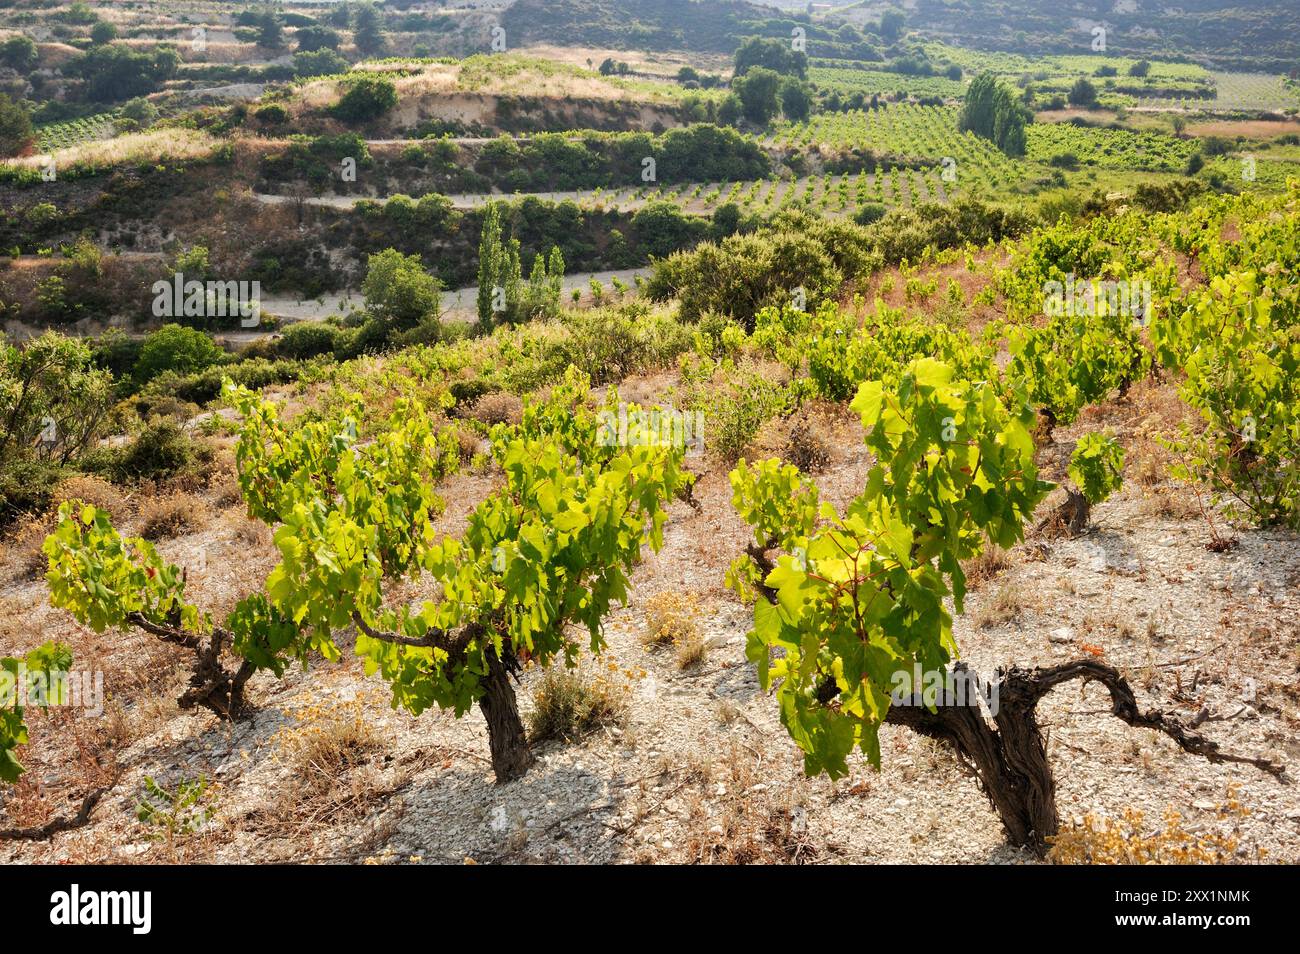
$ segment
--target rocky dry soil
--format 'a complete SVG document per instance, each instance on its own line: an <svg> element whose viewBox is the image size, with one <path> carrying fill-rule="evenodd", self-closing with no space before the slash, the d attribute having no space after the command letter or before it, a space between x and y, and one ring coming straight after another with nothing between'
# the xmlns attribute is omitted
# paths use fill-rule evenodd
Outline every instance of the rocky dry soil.
<svg viewBox="0 0 1300 954"><path fill-rule="evenodd" d="M389 708L385 687L354 659L252 680L253 716L233 725L175 707L188 660L183 653L137 633L92 634L50 607L23 548L6 544L0 576L0 652L20 651L51 637L71 642L81 666L104 670L108 700L104 716L68 711L33 716L27 778L0 798L0 825L35 825L74 812L88 790L113 782L86 825L44 841L0 842L0 861L14 862L107 861L654 862L726 861L1020 863L1034 860L1006 844L991 806L949 751L898 727L883 728L883 771L861 764L839 782L804 778L801 759L743 653L750 611L721 587L723 572L745 544L748 532L733 512L723 463L699 457L698 512L675 503L663 550L637 568L629 604L607 619L607 650L581 667L626 706L625 718L574 741L542 741L528 777L506 786L493 785L482 717L430 712L416 718ZM1078 539L1031 538L1000 559L983 560L955 634L967 662L983 673L1009 663L1044 666L1091 654L1125 670L1144 705L1177 712L1233 753L1274 757L1293 775L1299 755L1300 551L1292 534L1215 526L1239 541L1228 553L1207 550L1211 532L1190 489L1166 479L1147 431L1173 402L1168 389L1145 385L1088 417L1079 428L1112 427L1129 452L1125 489L1094 511L1092 529ZM1153 827L1172 808L1190 832L1232 835L1239 860L1300 861L1300 789L1243 765L1216 765L1183 753L1168 739L1111 718L1104 689L1074 683L1054 692L1041 705L1064 823L1138 809ZM268 531L246 520L227 480L192 495L202 527L160 542L166 556L188 566L199 603L222 613L276 562ZM695 603L707 650L701 663L679 670L672 650L644 647L647 607L663 592ZM820 476L824 497L840 505L855 494L869 465L855 424L842 409L821 408L818 428L830 436L831 462ZM147 777L169 789L202 776L211 784L199 803L212 813L167 830L136 818ZM447 486L449 531L493 485L493 475L465 473ZM1045 472L1055 478L1074 436L1063 429L1043 452ZM529 713L544 673L526 670L518 695ZM1219 807L1236 797L1249 814L1223 813Z"/></svg>

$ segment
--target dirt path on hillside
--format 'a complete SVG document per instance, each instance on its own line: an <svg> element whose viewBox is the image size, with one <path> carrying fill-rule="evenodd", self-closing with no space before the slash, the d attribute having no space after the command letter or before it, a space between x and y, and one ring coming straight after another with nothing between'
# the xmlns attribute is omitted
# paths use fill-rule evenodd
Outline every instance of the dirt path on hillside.
<svg viewBox="0 0 1300 954"><path fill-rule="evenodd" d="M345 290L326 294L314 299L301 299L290 296L264 296L261 301L263 314L289 322L321 321L333 316L344 317L354 311L362 310L366 304L360 290ZM613 282L616 278L632 289L638 277L647 278L653 270L649 267L640 268L576 273L565 275L562 284L562 299L566 305L573 305L572 294L575 290L582 292L580 304L593 305L590 283L594 278L605 287L605 301L619 301ZM443 291L441 297L441 312L444 320L472 320L476 314L478 286ZM232 345L247 344L278 333L273 330L251 329L213 332L214 339Z"/></svg>

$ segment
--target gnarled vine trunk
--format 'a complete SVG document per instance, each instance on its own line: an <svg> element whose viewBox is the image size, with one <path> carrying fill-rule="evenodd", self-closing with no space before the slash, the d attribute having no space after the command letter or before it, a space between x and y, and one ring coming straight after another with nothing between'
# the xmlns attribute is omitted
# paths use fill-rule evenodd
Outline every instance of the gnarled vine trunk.
<svg viewBox="0 0 1300 954"><path fill-rule="evenodd" d="M1059 826L1054 779L1047 757L1045 743L1034 712L1036 699L1026 705L1023 696L1012 684L1016 674L1001 675L997 688L995 721L990 723L975 698L959 703L935 699L935 711L928 710L921 699L891 706L886 719L887 723L905 726L918 733L950 745L977 779L998 815L1010 842L1040 852L1046 848L1046 839L1056 834ZM964 663L953 667L958 674L967 672Z"/></svg>
<svg viewBox="0 0 1300 954"><path fill-rule="evenodd" d="M1223 753L1218 745L1172 717L1157 710L1140 711L1130 684L1117 669L1090 657L1052 667L998 669L996 682L989 692L991 723L979 703L982 692L957 692L950 700L941 693L927 705L923 694L891 704L884 722L902 726L952 746L978 781L999 816L1010 842L1042 854L1059 828L1054 779L1036 712L1037 703L1055 686L1077 679L1101 682L1111 694L1112 714L1130 725L1160 731L1174 740L1185 751L1213 762L1250 764L1282 780L1285 767L1265 759ZM768 552L774 547L750 543L746 551L765 579L774 566ZM965 663L955 663L952 676L970 686L979 683ZM827 680L818 701L828 705L840 694L834 680ZM756 586L761 597L775 605L778 593L763 581ZM1082 494L1070 495L1087 505Z"/></svg>
<svg viewBox="0 0 1300 954"><path fill-rule="evenodd" d="M513 655L502 661L494 649L489 648L486 653L488 672L482 681L484 692L478 703L487 723L492 766L498 783L503 784L523 776L534 760L528 745L525 728L520 717L515 693L511 681L512 673L518 669L518 664Z"/></svg>
<svg viewBox="0 0 1300 954"><path fill-rule="evenodd" d="M1221 753L1218 745L1157 710L1141 711L1126 678L1112 667L1094 659L1083 659L1048 668L999 670L991 723L974 697L962 702L938 700L933 712L919 701L891 706L885 722L903 726L952 746L977 779L999 816L1010 842L1042 854L1059 828L1054 777L1047 756L1045 740L1035 715L1039 700L1058 684L1078 679L1101 682L1111 694L1112 714L1131 725L1154 729L1168 735L1186 751L1212 761L1250 764L1281 778L1283 768L1267 760ZM970 673L965 664L957 664L953 671L962 677Z"/></svg>

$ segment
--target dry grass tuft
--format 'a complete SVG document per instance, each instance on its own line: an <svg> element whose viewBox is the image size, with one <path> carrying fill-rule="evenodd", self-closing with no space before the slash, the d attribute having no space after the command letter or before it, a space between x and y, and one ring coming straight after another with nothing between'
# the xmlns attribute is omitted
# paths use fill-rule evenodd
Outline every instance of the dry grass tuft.
<svg viewBox="0 0 1300 954"><path fill-rule="evenodd" d="M100 477L90 475L76 474L62 480L55 491L55 501L80 500L108 513L117 521L127 515L129 509L128 500L118 487Z"/></svg>
<svg viewBox="0 0 1300 954"><path fill-rule="evenodd" d="M675 660L677 667L681 670L686 670L701 664L706 660L708 651L708 643L698 631L679 639L675 642Z"/></svg>
<svg viewBox="0 0 1300 954"><path fill-rule="evenodd" d="M243 494L235 475L227 473L214 480L211 484L214 505L220 510L226 510L243 505Z"/></svg>
<svg viewBox="0 0 1300 954"><path fill-rule="evenodd" d="M621 725L626 721L630 706L630 689L627 672L621 674L626 678L621 681L612 673L589 676L577 671L557 668L547 670L533 695L533 708L527 718L529 735L532 742L553 739L571 741L604 727ZM618 671L617 664L609 663L613 670Z"/></svg>
<svg viewBox="0 0 1300 954"><path fill-rule="evenodd" d="M139 509L140 523L140 533L145 539L158 540L170 538L202 529L209 522L211 514L205 502L201 499L187 494L178 492L146 498L141 501Z"/></svg>
<svg viewBox="0 0 1300 954"><path fill-rule="evenodd" d="M1262 861L1264 849L1243 846L1238 824L1251 813L1238 799L1238 790L1235 784L1229 787L1225 801L1217 809L1218 814L1229 826L1227 831L1208 830L1198 826L1190 830L1185 826L1181 814L1171 808L1164 813L1163 825L1151 831L1145 823L1143 813L1127 807L1121 819L1115 820L1086 815L1080 823L1067 827L1051 840L1050 860L1058 864L1122 864L1126 865L1159 864L1237 864L1251 860Z"/></svg>
<svg viewBox="0 0 1300 954"><path fill-rule="evenodd" d="M30 581L42 578L48 567L48 561L42 549L45 538L54 530L54 519L48 515L28 515L19 519L12 531L8 542L4 547L4 551L13 555L8 563L13 579L17 581Z"/></svg>
<svg viewBox="0 0 1300 954"><path fill-rule="evenodd" d="M469 461L482 451L483 445L482 438L475 434L457 426L454 431L458 446L458 455L462 461Z"/></svg>
<svg viewBox="0 0 1300 954"><path fill-rule="evenodd" d="M1156 486L1143 496L1140 507L1145 516L1165 519L1184 520L1199 518L1201 514L1192 489L1184 484L1173 483Z"/></svg>
<svg viewBox="0 0 1300 954"><path fill-rule="evenodd" d="M683 835L675 862L710 864L775 864L806 863L814 861L826 847L823 841L820 848L810 836L807 811L808 787L803 778L784 785L773 781L770 766L740 745L733 743L723 756L689 766L687 782L692 788L681 796L687 807Z"/></svg>
<svg viewBox="0 0 1300 954"><path fill-rule="evenodd" d="M793 464L802 472L809 473L820 471L829 464L831 456L830 446L821 423L809 413L798 417L791 425L784 449L783 458Z"/></svg>
<svg viewBox="0 0 1300 954"><path fill-rule="evenodd" d="M677 668L685 670L700 664L707 658L708 642L700 631L697 621L701 611L697 594L666 591L654 595L648 600L645 615L646 626L641 635L642 645L651 649L672 645L675 650L674 656Z"/></svg>
<svg viewBox="0 0 1300 954"><path fill-rule="evenodd" d="M969 589L975 589L995 578L1015 564L1011 553L987 540L981 552L963 563L963 569L966 575L966 582Z"/></svg>
<svg viewBox="0 0 1300 954"><path fill-rule="evenodd" d="M645 627L640 641L647 647L668 645L700 635L697 620L701 612L698 597L692 593L683 594L671 591L665 591L653 595L647 600L645 614Z"/></svg>
<svg viewBox="0 0 1300 954"><path fill-rule="evenodd" d="M983 628L1011 623L1021 618L1026 608L1028 596L1023 587L1013 581L1005 581L991 597L981 602L973 617L976 626Z"/></svg>
<svg viewBox="0 0 1300 954"><path fill-rule="evenodd" d="M466 416L485 425L491 426L499 423L516 424L521 422L523 406L521 400L517 395L507 392L492 392L481 397L467 410Z"/></svg>
<svg viewBox="0 0 1300 954"><path fill-rule="evenodd" d="M369 760L370 756L382 746L372 718L365 712L365 700L359 697L341 702L328 701L310 703L295 713L296 725L276 732L274 739L278 746L277 756L311 792L319 794L327 793L338 785L346 774Z"/></svg>
<svg viewBox="0 0 1300 954"><path fill-rule="evenodd" d="M235 541L245 547L252 549L262 549L268 547L271 543L273 538L272 529L260 520L252 519L242 512L232 512L224 518L224 522Z"/></svg>

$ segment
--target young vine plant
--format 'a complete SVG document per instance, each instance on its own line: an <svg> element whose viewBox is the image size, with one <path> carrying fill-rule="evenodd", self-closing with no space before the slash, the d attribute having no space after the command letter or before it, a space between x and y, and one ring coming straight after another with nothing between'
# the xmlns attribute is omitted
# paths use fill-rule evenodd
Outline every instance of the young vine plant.
<svg viewBox="0 0 1300 954"><path fill-rule="evenodd" d="M291 662L306 664L313 653L337 661L340 631L356 629L356 652L391 684L393 704L417 714L435 705L462 715L477 703L487 719L493 768L500 782L519 777L532 761L510 679L527 663L575 662L582 646L566 632L570 623L584 628L593 653L604 647L600 623L614 601L626 598L627 576L645 546L660 547L668 502L692 480L682 466L683 448L631 435L622 446L588 407L587 380L572 369L546 402L528 405L519 426L497 425L491 433L492 452L504 475L503 485L477 506L460 538L437 534L433 523L445 506L435 486L457 466L455 434L435 427L419 403L401 402L386 425L365 442L358 438L356 418L349 413L287 426L275 405L247 390L227 385L225 395L244 419L236 451L239 480L250 515L271 524L280 558L261 591L244 598L220 626L186 599L184 571L163 561L145 540L121 538L102 511L77 503L64 505L59 526L46 543L52 601L95 630L132 625L197 651L195 673L183 705L205 705L225 715L239 714L248 677L263 669L280 676ZM389 605L384 594L395 582L420 576L434 583L437 596L417 605ZM220 665L226 649L241 661L233 674Z"/></svg>
<svg viewBox="0 0 1300 954"><path fill-rule="evenodd" d="M804 753L807 772L844 776L849 754L857 748L875 765L880 763L879 729L901 684L910 698L912 672L941 670L957 654L946 597L960 614L966 589L961 561L977 555L988 541L1007 548L1022 538L1024 523L1053 485L1038 479L1031 433L1035 413L1023 400L1008 409L990 383L960 380L950 365L924 357L909 364L895 388L876 380L862 383L852 404L867 431L866 443L876 458L861 495L841 512L819 501L817 486L791 466L768 460L752 467L743 460L731 474L734 507L755 532L754 545L733 566L727 582L745 597L766 589L772 600L757 600L747 650L765 689L776 685L783 723Z"/></svg>

